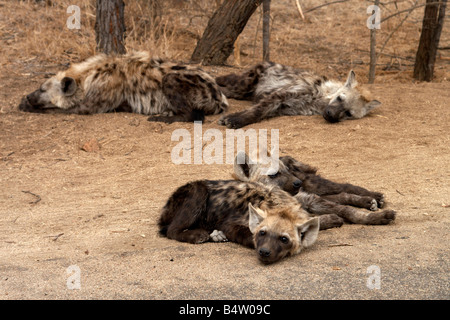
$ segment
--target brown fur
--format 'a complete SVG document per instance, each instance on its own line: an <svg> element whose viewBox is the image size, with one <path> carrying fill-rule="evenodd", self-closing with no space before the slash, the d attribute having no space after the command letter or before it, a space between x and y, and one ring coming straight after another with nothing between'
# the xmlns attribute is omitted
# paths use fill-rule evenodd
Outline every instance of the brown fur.
<svg viewBox="0 0 450 320"><path fill-rule="evenodd" d="M229 240L251 248L255 248L259 260L264 263L273 263L286 256L299 253L303 247L307 247L313 244L316 238L319 227L319 222L317 218L311 219L292 196L277 187L269 188L261 184L252 182L242 182L233 180L225 181L217 181L203 180L189 183L177 189L170 197L163 209L158 223L160 230L160 234L179 241L193 243L202 243L208 241L220 241Z"/></svg>
<svg viewBox="0 0 450 320"><path fill-rule="evenodd" d="M108 112L115 110L125 111L151 115L160 115L150 117L148 121L161 121L165 122L203 120L204 115L221 113L227 109L228 104L225 96L221 92L214 79L201 69L197 67L178 64L151 56L148 52L136 52L121 56L100 54L92 57L81 63L72 65L69 69L61 72L44 82L39 89L23 98L19 106L20 110L24 111L44 113L65 113L90 114Z"/></svg>

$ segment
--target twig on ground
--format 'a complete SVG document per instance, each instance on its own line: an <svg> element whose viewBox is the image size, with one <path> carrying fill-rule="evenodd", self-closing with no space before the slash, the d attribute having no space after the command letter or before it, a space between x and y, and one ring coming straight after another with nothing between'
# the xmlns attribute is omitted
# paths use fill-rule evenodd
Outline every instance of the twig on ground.
<svg viewBox="0 0 450 320"><path fill-rule="evenodd" d="M31 204L36 204L41 201L41 197L38 195L29 191L21 191L24 193L29 194L37 198L35 201L28 202Z"/></svg>

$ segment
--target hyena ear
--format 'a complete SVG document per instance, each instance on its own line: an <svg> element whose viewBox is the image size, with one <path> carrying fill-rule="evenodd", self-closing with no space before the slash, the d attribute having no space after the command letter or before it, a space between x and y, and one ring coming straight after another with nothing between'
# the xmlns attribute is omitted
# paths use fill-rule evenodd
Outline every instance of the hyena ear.
<svg viewBox="0 0 450 320"><path fill-rule="evenodd" d="M300 240L302 247L308 247L312 245L316 240L318 235L319 229L319 217L315 217L310 219L306 222L302 224L297 226L297 229L299 234Z"/></svg>
<svg viewBox="0 0 450 320"><path fill-rule="evenodd" d="M345 85L345 87L352 88L354 88L357 84L356 78L355 74L353 70L350 70L350 71L347 78Z"/></svg>
<svg viewBox="0 0 450 320"><path fill-rule="evenodd" d="M301 162L297 160L290 156L282 156L284 157L280 157L281 162L287 167L289 171L300 179L305 179L304 174L316 174L317 170L317 169Z"/></svg>
<svg viewBox="0 0 450 320"><path fill-rule="evenodd" d="M65 96L70 96L74 94L76 92L77 86L75 79L74 79L70 77L64 77L61 81L61 87L62 91Z"/></svg>
<svg viewBox="0 0 450 320"><path fill-rule="evenodd" d="M250 164L250 159L247 154L243 151L239 151L236 156L234 162L234 172L236 177L241 181L249 181L250 175L250 171L252 164Z"/></svg>
<svg viewBox="0 0 450 320"><path fill-rule="evenodd" d="M252 234L254 234L258 226L264 219L266 215L264 211L258 208L253 207L253 206L250 202L248 206L249 212L249 228Z"/></svg>
<svg viewBox="0 0 450 320"><path fill-rule="evenodd" d="M381 106L381 102L377 100L373 100L365 104L366 111L367 113L371 111L373 109L379 106L380 104Z"/></svg>

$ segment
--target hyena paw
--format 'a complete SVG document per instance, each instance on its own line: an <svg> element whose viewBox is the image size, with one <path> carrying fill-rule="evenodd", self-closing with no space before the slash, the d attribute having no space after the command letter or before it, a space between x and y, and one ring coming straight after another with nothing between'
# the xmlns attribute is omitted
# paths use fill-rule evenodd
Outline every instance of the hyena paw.
<svg viewBox="0 0 450 320"><path fill-rule="evenodd" d="M378 209L379 208L383 208L385 203L385 199L383 194L381 193L375 193L374 197L377 202Z"/></svg>
<svg viewBox="0 0 450 320"><path fill-rule="evenodd" d="M228 240L223 232L219 230L214 230L210 235L210 239L214 242L224 242L228 241Z"/></svg>
<svg viewBox="0 0 450 320"><path fill-rule="evenodd" d="M377 200L372 197L366 196L361 196L360 200L357 206L373 211L379 210L378 209L378 204Z"/></svg>
<svg viewBox="0 0 450 320"><path fill-rule="evenodd" d="M392 210L385 210L381 212L372 212L368 215L367 220L367 224L378 225L385 225L390 223L395 220L396 216L396 212Z"/></svg>
<svg viewBox="0 0 450 320"><path fill-rule="evenodd" d="M378 210L378 203L375 199L371 199L370 204L368 209L372 211L374 211Z"/></svg>
<svg viewBox="0 0 450 320"><path fill-rule="evenodd" d="M223 125L231 129L238 129L244 127L246 124L243 120L239 114L233 114L229 115L223 116L219 119L218 123L221 125Z"/></svg>
<svg viewBox="0 0 450 320"><path fill-rule="evenodd" d="M207 242L210 240L210 236L208 232L203 230L201 231L200 231L196 234L194 243L199 244Z"/></svg>

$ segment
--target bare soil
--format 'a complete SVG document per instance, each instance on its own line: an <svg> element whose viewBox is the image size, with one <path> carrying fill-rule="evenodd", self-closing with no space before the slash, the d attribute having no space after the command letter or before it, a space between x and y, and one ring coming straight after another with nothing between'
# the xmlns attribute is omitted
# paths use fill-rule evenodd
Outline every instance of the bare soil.
<svg viewBox="0 0 450 320"><path fill-rule="evenodd" d="M1 65L0 88L0 299L448 299L450 295L449 277L450 175L450 85L446 77L450 66L444 60L439 61L437 81L430 83L414 83L410 77L411 68L380 79L369 88L383 104L369 116L360 120L329 124L319 116L282 117L252 125L245 129L279 129L281 155L289 155L318 168L322 176L342 182L350 182L385 194L388 208L398 211L394 224L383 226L346 225L321 232L315 245L298 255L268 266L259 263L253 251L232 243L185 244L159 237L156 223L160 210L171 193L185 182L200 179L230 179L232 170L231 164L176 165L171 162L171 150L179 142L170 140L174 129L184 128L193 133L193 123L158 124L145 121L147 116L124 113L101 114L92 116L28 114L17 111L16 107L22 94L34 90L44 78L40 65L25 66L9 56L10 62ZM381 289L369 289L366 284L370 274L366 273L370 266L379 266L381 273ZM81 290L70 290L71 273L66 272L71 265L79 267ZM225 136L225 128L217 124L218 116L208 117L202 129L219 128ZM249 103L230 100L230 113L248 107ZM223 74L237 69L212 67L206 69L214 74ZM94 149L83 148L88 141L94 144ZM22 75L31 69L32 75Z"/></svg>

